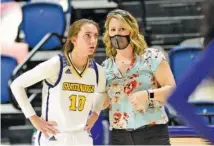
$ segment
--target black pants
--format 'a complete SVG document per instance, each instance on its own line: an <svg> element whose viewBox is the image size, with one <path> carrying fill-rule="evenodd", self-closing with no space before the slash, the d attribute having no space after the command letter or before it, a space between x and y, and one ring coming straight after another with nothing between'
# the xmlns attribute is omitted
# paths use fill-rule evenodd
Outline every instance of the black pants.
<svg viewBox="0 0 214 146"><path fill-rule="evenodd" d="M110 144L113 145L170 145L169 135L168 131L168 127L167 124L160 124L162 125L147 126L131 131L124 130L120 129L114 129L111 131Z"/></svg>

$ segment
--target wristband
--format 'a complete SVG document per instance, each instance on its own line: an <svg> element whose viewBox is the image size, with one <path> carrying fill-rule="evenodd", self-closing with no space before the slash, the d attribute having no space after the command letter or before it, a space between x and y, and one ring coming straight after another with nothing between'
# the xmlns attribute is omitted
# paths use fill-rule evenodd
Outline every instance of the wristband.
<svg viewBox="0 0 214 146"><path fill-rule="evenodd" d="M149 100L154 100L154 94L153 90L148 90L149 96Z"/></svg>

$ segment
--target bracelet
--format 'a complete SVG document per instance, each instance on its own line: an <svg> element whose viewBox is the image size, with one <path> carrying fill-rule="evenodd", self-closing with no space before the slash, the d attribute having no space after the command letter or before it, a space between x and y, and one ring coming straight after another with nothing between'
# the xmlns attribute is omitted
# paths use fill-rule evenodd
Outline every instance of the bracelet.
<svg viewBox="0 0 214 146"><path fill-rule="evenodd" d="M150 100L154 100L154 94L153 90L151 90L149 91L148 89L149 93Z"/></svg>
<svg viewBox="0 0 214 146"><path fill-rule="evenodd" d="M149 90L146 90L148 94L148 98L149 102L148 107L150 108L154 108L154 106L153 101L151 96L153 96L154 99L154 92L150 92Z"/></svg>
<svg viewBox="0 0 214 146"><path fill-rule="evenodd" d="M148 94L148 98L149 100L153 100L154 98L154 92L152 90L148 91L150 90L146 90Z"/></svg>

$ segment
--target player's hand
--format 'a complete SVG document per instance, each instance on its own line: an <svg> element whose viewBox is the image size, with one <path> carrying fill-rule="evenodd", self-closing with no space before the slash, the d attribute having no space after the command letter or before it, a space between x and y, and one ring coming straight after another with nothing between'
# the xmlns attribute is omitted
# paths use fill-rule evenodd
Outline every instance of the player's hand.
<svg viewBox="0 0 214 146"><path fill-rule="evenodd" d="M91 129L97 120L99 116L98 115L96 112L92 112L88 119L86 123L86 125L84 129L85 130L88 132L90 132Z"/></svg>
<svg viewBox="0 0 214 146"><path fill-rule="evenodd" d="M50 135L54 135L59 131L54 127L57 125L56 122L52 121L46 121L42 119L36 115L32 116L29 118L32 124L37 130L41 131L44 135L48 137Z"/></svg>
<svg viewBox="0 0 214 146"><path fill-rule="evenodd" d="M106 97L106 99L103 105L103 110L109 107L111 103L111 101L107 94L105 95Z"/></svg>

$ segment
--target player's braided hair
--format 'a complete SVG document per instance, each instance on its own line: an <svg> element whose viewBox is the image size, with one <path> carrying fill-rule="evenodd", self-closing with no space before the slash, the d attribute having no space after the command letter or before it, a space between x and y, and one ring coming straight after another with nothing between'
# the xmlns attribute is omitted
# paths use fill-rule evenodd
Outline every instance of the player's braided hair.
<svg viewBox="0 0 214 146"><path fill-rule="evenodd" d="M85 24L92 24L96 26L99 32L99 25L95 22L93 20L87 19L81 19L76 21L70 26L66 42L64 46L64 53L68 53L72 52L72 51L74 48L74 46L71 40L73 37L77 37L78 34L81 29L81 27Z"/></svg>
<svg viewBox="0 0 214 146"><path fill-rule="evenodd" d="M141 35L139 31L139 27L136 19L127 11L119 9L117 9L108 13L107 18L105 24L105 29L104 36L103 40L106 47L106 53L108 57L112 57L116 56L117 53L115 47L114 49L111 45L109 34L109 30L108 32L109 27L109 23L112 18L115 18L122 21L126 29L130 31L130 36L131 44L134 48L134 53L138 55L142 55L143 54L145 49L147 48L147 44L145 40L143 35Z"/></svg>

